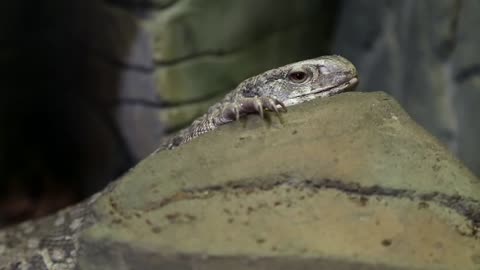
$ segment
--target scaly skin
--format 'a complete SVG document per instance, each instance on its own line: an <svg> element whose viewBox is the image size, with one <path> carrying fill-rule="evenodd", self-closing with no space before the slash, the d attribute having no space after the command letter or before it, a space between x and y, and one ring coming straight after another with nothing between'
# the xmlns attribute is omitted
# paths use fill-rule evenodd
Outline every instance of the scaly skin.
<svg viewBox="0 0 480 270"><path fill-rule="evenodd" d="M302 61L271 70L246 80L230 93L220 102L210 107L207 113L193 122L190 127L186 128L170 139L160 149L172 149L222 125L235 120L244 115L251 113L257 113L263 116L264 109L277 112L286 111L286 107L317 98L326 97L354 89L358 81L355 67L347 60L339 56L324 56L318 58ZM76 269L78 255L82 250L79 236L83 230L95 224L97 220L91 206L99 197L110 192L118 182L114 182L101 192L93 196L86 201L39 220L25 222L17 226L0 231L0 270L20 269L51 270L57 269L68 270Z"/></svg>

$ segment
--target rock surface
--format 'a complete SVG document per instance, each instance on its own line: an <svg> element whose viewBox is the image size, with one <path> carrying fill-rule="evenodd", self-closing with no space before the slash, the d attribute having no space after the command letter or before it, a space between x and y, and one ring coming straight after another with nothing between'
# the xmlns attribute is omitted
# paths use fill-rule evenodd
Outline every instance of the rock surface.
<svg viewBox="0 0 480 270"><path fill-rule="evenodd" d="M476 178L435 139L415 123L390 96L380 93L348 93L294 107L279 118L269 113L269 121L262 121L257 115L223 127L176 149L153 154L122 178L111 192L99 198L94 207L99 222L81 235L80 269L316 269L323 267L330 269L477 269L480 265L480 242L478 229L480 224L480 185Z"/></svg>
<svg viewBox="0 0 480 270"><path fill-rule="evenodd" d="M335 51L345 56L356 65L362 79L361 89L379 89L387 91L395 97L416 121L449 146L476 174L480 176L480 158L478 144L480 136L480 106L480 57L478 53L480 41L478 33L480 2L475 0L462 0L390 1L346 0L343 5L336 40Z"/></svg>

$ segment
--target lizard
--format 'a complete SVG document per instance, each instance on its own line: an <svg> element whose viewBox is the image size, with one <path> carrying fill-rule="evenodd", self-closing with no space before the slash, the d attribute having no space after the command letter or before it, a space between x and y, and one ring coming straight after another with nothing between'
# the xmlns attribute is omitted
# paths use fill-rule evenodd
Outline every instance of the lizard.
<svg viewBox="0 0 480 270"><path fill-rule="evenodd" d="M245 115L254 113L263 117L266 110L278 113L286 111L287 107L305 102L313 99L326 97L353 90L358 83L358 74L353 64L341 56L331 55L302 61L275 68L241 82L237 87L226 95L224 99L210 107L206 113L194 121L190 126L167 138L155 152L176 148L194 139L223 125L236 120ZM0 270L26 269L39 270L69 270L76 269L79 255L82 248L79 239L82 232L99 221L92 209L92 205L101 196L110 192L119 181L114 181L103 190L82 202L51 215L37 220L27 221L20 224L0 231Z"/></svg>
<svg viewBox="0 0 480 270"><path fill-rule="evenodd" d="M178 132L173 136L167 139L157 151L165 149L172 149L189 141L224 124L237 120L243 115L251 113L258 113L263 119L264 115L264 109L278 113L282 111L287 112L287 106L299 104L313 99L330 96L347 91L354 90L358 83L358 75L355 67L349 60L337 55L330 55L302 61L270 70L241 82L236 88L226 95L224 99L210 107L204 115L198 118L188 127Z"/></svg>

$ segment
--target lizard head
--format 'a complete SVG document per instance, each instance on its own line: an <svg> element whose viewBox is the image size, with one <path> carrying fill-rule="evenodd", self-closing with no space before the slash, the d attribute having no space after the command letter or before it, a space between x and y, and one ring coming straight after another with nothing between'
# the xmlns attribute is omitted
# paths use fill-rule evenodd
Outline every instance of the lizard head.
<svg viewBox="0 0 480 270"><path fill-rule="evenodd" d="M284 66L264 73L263 78L263 91L258 95L266 95L282 102L287 106L290 106L321 97L325 97L348 91L353 91L358 83L358 77L356 69L352 63L341 56L331 55L302 61Z"/></svg>

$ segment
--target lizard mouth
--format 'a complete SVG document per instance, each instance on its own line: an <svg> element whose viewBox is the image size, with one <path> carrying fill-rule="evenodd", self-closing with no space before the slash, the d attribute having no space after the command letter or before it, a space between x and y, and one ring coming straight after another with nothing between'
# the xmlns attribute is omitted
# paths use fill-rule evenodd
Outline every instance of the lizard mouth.
<svg viewBox="0 0 480 270"><path fill-rule="evenodd" d="M347 81L340 84L339 85L323 89L319 89L319 90L309 93L309 95L314 95L323 93L327 92L330 94L336 94L342 92L354 91L359 82L358 77L353 77Z"/></svg>
<svg viewBox="0 0 480 270"><path fill-rule="evenodd" d="M358 77L353 77L347 81L340 84L336 86L329 87L316 90L309 93L298 95L293 98L295 98L307 96L328 96L339 93L343 92L354 91L359 81Z"/></svg>
<svg viewBox="0 0 480 270"><path fill-rule="evenodd" d="M359 82L359 81L358 77L353 77L353 78L337 87L333 87L336 89L340 89L342 92L353 91L354 91Z"/></svg>

